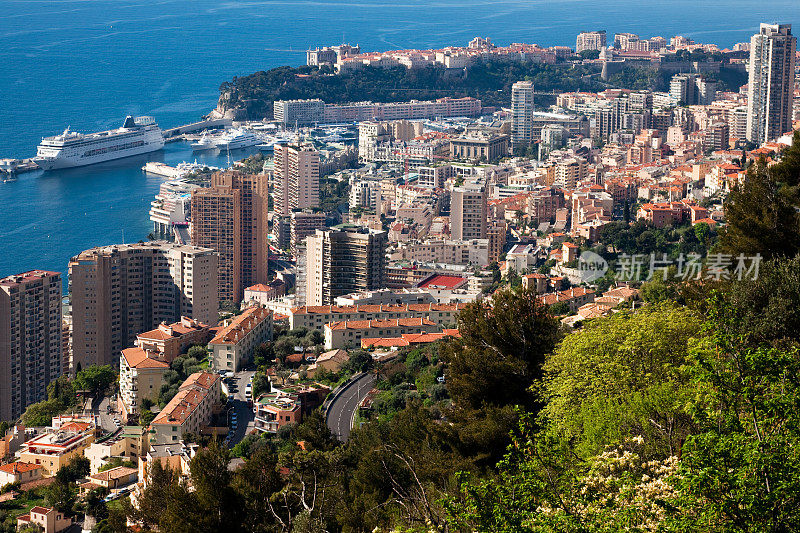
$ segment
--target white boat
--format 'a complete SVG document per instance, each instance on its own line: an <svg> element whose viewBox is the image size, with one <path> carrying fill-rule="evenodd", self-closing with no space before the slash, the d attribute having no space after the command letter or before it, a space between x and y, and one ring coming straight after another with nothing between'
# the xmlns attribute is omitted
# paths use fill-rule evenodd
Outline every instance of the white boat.
<svg viewBox="0 0 800 533"><path fill-rule="evenodd" d="M216 149L217 147L212 137L207 134L208 133L203 133L200 139L190 145L194 151L201 151L205 150Z"/></svg>
<svg viewBox="0 0 800 533"><path fill-rule="evenodd" d="M95 133L83 134L66 129L62 134L43 139L38 148L37 156L32 159L42 170L49 170L84 166L157 151L163 148L164 142L162 131L152 117L133 117L127 116L121 128Z"/></svg>
<svg viewBox="0 0 800 533"><path fill-rule="evenodd" d="M218 149L223 150L232 150L255 146L262 143L262 139L251 132L243 129L233 129L217 138L213 139L213 141Z"/></svg>

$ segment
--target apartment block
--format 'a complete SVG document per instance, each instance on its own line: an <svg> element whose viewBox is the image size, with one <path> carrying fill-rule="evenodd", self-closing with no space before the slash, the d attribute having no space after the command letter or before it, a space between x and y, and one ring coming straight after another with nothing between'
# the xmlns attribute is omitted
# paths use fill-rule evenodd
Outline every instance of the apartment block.
<svg viewBox="0 0 800 533"><path fill-rule="evenodd" d="M62 285L60 273L36 270L0 279L0 420L15 420L27 406L46 399L46 386L61 375L63 370L62 317L61 305Z"/></svg>
<svg viewBox="0 0 800 533"><path fill-rule="evenodd" d="M190 433L198 435L205 426L210 422L214 407L219 404L221 396L221 380L219 375L206 372L198 372L189 376L185 382L181 385L177 394L159 413L152 422L150 426L151 435L150 445L156 445L176 443L182 440L184 434Z"/></svg>
<svg viewBox="0 0 800 533"><path fill-rule="evenodd" d="M72 307L73 361L75 369L93 364L109 364L116 361L122 349L135 345L137 334L156 328L163 322L172 323L185 316L210 324L216 324L218 309L218 255L213 249L156 241L151 242L109 246L90 249L72 258L69 264L70 277L69 290Z"/></svg>
<svg viewBox="0 0 800 533"><path fill-rule="evenodd" d="M268 216L268 176L263 174L249 175L234 170L212 174L211 187L195 190L192 194L192 215L191 240L193 245L207 247L219 253L219 273L218 294L219 300L241 301L244 288L259 283L266 283L268 274L268 247L267 238Z"/></svg>
<svg viewBox="0 0 800 533"><path fill-rule="evenodd" d="M359 291L375 290L385 287L385 252L388 233L354 226L336 228L329 230L317 230L315 234L306 238L306 300L309 305L329 305L339 296Z"/></svg>
<svg viewBox="0 0 800 533"><path fill-rule="evenodd" d="M42 476L47 477L54 476L60 468L67 465L74 457L83 455L85 449L95 441L97 428L90 418L66 416L53 418L53 425L45 432L27 441L17 454L20 461L42 466Z"/></svg>
<svg viewBox="0 0 800 533"><path fill-rule="evenodd" d="M534 98L534 86L532 81L520 81L512 84L512 100L511 104L512 122L511 142L513 146L519 143L530 143L533 139L533 120Z"/></svg>
<svg viewBox="0 0 800 533"><path fill-rule="evenodd" d="M369 320L345 321L326 324L324 328L325 344L325 349L330 350L349 346L356 347L361 346L361 340L369 338L399 337L406 334L433 333L440 332L441 327L426 318L408 318L406 319Z"/></svg>
<svg viewBox="0 0 800 533"><path fill-rule="evenodd" d="M292 253L296 256L298 252L298 246L309 236L315 234L317 229L324 229L326 226L326 214L321 212L301 211L296 211L291 213L290 220L290 244Z"/></svg>
<svg viewBox="0 0 800 533"><path fill-rule="evenodd" d="M319 99L311 99L307 100L299 100L277 101L273 102L273 116L275 120L285 125L306 124L313 124L321 121L324 113L325 105L323 101Z"/></svg>
<svg viewBox="0 0 800 533"><path fill-rule="evenodd" d="M261 307L250 307L227 323L208 344L211 351L211 364L213 369L237 372L245 365L253 360L254 351L260 345L273 339L273 316L271 311Z"/></svg>
<svg viewBox="0 0 800 533"><path fill-rule="evenodd" d="M576 40L576 46L575 50L577 54L585 50L601 50L607 46L607 35L605 30L598 31L592 31L579 33Z"/></svg>
<svg viewBox="0 0 800 533"><path fill-rule="evenodd" d="M451 195L451 212L450 216L451 236L453 240L487 239L487 189L482 183L472 182L453 188Z"/></svg>
<svg viewBox="0 0 800 533"><path fill-rule="evenodd" d="M747 140L758 143L774 140L792 129L792 110L795 80L795 68L797 39L791 34L791 24L769 24L761 23L759 33L751 37L748 91Z"/></svg>
<svg viewBox="0 0 800 533"><path fill-rule="evenodd" d="M306 143L296 143L294 144L275 144L274 149L273 192L274 211L281 215L289 215L293 210L319 207L320 154L313 145Z"/></svg>
<svg viewBox="0 0 800 533"><path fill-rule="evenodd" d="M182 316L178 322L169 324L165 322L160 324L155 329L137 334L136 346L149 353L151 357L170 363L181 354L185 352L193 345L205 345L212 335L212 330L210 325L188 317Z"/></svg>
<svg viewBox="0 0 800 533"><path fill-rule="evenodd" d="M344 306L331 305L319 306L305 306L292 309L289 314L290 329L304 328L322 331L326 324L336 322L372 320L389 320L413 318L424 318L438 325L444 325L455 324L459 313L465 305L461 303L442 304L438 303L424 303L416 304L368 304Z"/></svg>
<svg viewBox="0 0 800 533"><path fill-rule="evenodd" d="M136 422L140 413L140 407L143 400L147 399L153 402L157 400L163 381L163 377L170 368L168 363L149 356L151 355L139 346L122 350L120 361L120 374L119 383L120 391L117 402L125 424Z"/></svg>
<svg viewBox="0 0 800 533"><path fill-rule="evenodd" d="M499 159L508 155L509 136L504 134L490 134L479 132L470 132L465 135L451 140L450 143L450 154L451 158L469 160L491 161Z"/></svg>

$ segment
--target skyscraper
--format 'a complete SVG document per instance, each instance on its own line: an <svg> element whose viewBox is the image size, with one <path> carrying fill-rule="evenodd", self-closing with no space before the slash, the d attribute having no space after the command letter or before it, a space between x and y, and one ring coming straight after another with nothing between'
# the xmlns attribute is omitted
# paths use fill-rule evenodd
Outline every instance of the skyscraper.
<svg viewBox="0 0 800 533"><path fill-rule="evenodd" d="M268 282L268 245L267 238L268 176L263 174L252 175L234 171L217 172L211 178L211 187L195 190L192 194L192 215L191 240L193 245L209 248L219 252L219 279L218 288L220 300L241 301L245 287Z"/></svg>
<svg viewBox="0 0 800 533"><path fill-rule="evenodd" d="M61 274L56 272L31 271L25 273L0 279L0 420L14 420L31 404L46 399L46 386L62 373L62 363Z"/></svg>
<svg viewBox="0 0 800 533"><path fill-rule="evenodd" d="M773 140L792 129L792 101L794 89L794 81L796 38L791 35L791 24L769 24L761 23L760 32L751 38L748 91L747 138L750 142L761 143Z"/></svg>
<svg viewBox="0 0 800 533"><path fill-rule="evenodd" d="M311 144L303 143L295 144L275 144L274 150L273 192L274 211L282 215L289 215L293 210L319 207L319 180L320 176L319 165L320 158L319 153Z"/></svg>
<svg viewBox="0 0 800 533"><path fill-rule="evenodd" d="M336 297L354 292L375 290L385 287L385 252L388 234L384 231L369 230L358 226L327 230L316 230L315 234L306 238L306 305L332 305Z"/></svg>
<svg viewBox="0 0 800 533"><path fill-rule="evenodd" d="M75 369L93 364L109 364L117 360L121 350L134 345L137 334L156 328L163 321L170 323L179 321L181 316L187 316L208 324L216 324L218 317L217 279L218 255L211 249L158 241L143 243L115 245L86 250L69 261L69 290L72 312L73 341L72 345L73 363Z"/></svg>
<svg viewBox="0 0 800 533"><path fill-rule="evenodd" d="M487 239L487 193L486 188L482 183L467 183L460 187L453 188L451 195L451 213L450 217L451 235L454 240Z"/></svg>
<svg viewBox="0 0 800 533"><path fill-rule="evenodd" d="M534 86L532 81L520 81L513 84L512 89L512 102L511 106L512 114L512 125L511 144L515 145L519 143L530 143L533 139L533 120Z"/></svg>

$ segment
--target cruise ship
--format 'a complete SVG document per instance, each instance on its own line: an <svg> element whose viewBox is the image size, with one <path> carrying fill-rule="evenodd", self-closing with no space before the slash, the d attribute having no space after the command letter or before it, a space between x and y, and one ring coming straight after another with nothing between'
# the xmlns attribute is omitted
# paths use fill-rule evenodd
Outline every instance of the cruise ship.
<svg viewBox="0 0 800 533"><path fill-rule="evenodd" d="M44 138L38 148L37 155L33 160L42 170L49 170L84 166L151 152L161 149L164 145L163 133L152 116L135 117L127 116L122 127L114 130L85 134L69 131L69 127L60 135Z"/></svg>

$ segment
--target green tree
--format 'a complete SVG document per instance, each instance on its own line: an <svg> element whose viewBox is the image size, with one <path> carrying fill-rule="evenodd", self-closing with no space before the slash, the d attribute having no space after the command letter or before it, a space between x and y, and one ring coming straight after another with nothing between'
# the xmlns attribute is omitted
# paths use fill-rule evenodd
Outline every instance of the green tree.
<svg viewBox="0 0 800 533"><path fill-rule="evenodd" d="M73 385L77 390L87 390L94 396L103 394L117 379L117 375L113 368L109 365L102 366L96 365L91 365L77 373Z"/></svg>
<svg viewBox="0 0 800 533"><path fill-rule="evenodd" d="M650 456L667 457L676 453L693 426L683 407L694 387L680 369L686 360L689 343L700 331L698 316L686 309L669 303L633 312L621 312L609 318L590 322L582 330L567 336L545 365L544 391L548 401L542 412L550 430L561 437L572 440L578 454L585 458L600 452L607 444L615 444L640 435L645 438Z"/></svg>
<svg viewBox="0 0 800 533"><path fill-rule="evenodd" d="M447 385L450 395L458 405L475 409L487 404L500 406L517 404L532 405L534 398L529 389L535 380L541 377L541 367L547 353L551 352L559 338L559 324L539 301L534 291L518 288L498 291L494 295L491 305L484 300L469 304L460 312L458 325L461 338L452 340L443 346L442 356L447 365L446 375Z"/></svg>
<svg viewBox="0 0 800 533"><path fill-rule="evenodd" d="M196 526L198 531L215 532L222 531L226 529L238 530L243 519L240 507L237 503L235 491L231 485L232 479L232 474L228 468L228 464L230 457L228 449L219 445L216 441L212 441L208 448L199 451L190 463L191 478L194 491L193 495L198 505L198 516Z"/></svg>
<svg viewBox="0 0 800 533"><path fill-rule="evenodd" d="M203 361L207 359L209 354L207 348L202 345L194 345L189 348L187 352L188 358L192 358L196 361Z"/></svg>
<svg viewBox="0 0 800 533"><path fill-rule="evenodd" d="M749 256L760 254L763 258L794 257L800 250L800 216L790 194L773 176L781 171L769 170L763 159L756 162L748 171L744 183L731 191L724 205L727 226L721 231L720 244L727 253L735 255L742 254Z"/></svg>
<svg viewBox="0 0 800 533"><path fill-rule="evenodd" d="M792 531L800 528L800 426L800 359L797 348L783 349L766 346L753 347L739 332L738 318L719 295L714 295L704 327L704 341L693 349L689 371L698 388L690 407L700 431L687 439L680 465L678 512L674 515L675 529L688 527L695 531Z"/></svg>

